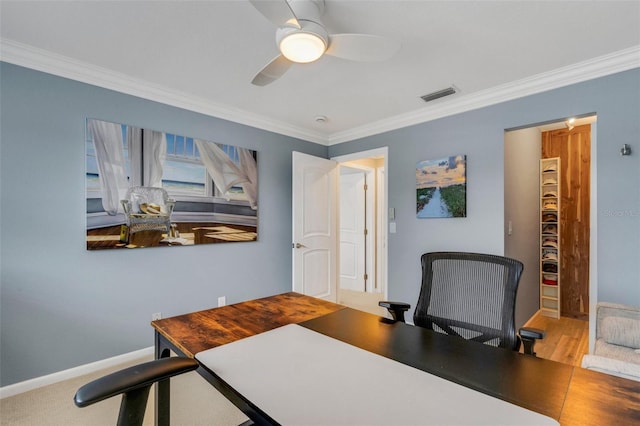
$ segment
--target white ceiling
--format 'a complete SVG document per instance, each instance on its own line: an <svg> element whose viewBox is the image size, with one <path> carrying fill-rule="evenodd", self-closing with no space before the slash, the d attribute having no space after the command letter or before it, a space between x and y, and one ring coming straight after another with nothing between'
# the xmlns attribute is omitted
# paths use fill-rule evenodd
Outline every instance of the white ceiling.
<svg viewBox="0 0 640 426"><path fill-rule="evenodd" d="M273 84L261 88L249 84L255 73L278 54L274 39L275 29L248 1L0 1L2 60L14 63L320 143L331 144L465 110L613 72L640 66L640 1L402 1L326 0L325 24L330 33L369 33L397 39L403 46L394 59L379 63L357 63L326 56L315 63L295 66ZM425 105L420 96L453 85L460 89L458 94ZM329 118L323 125L315 121L318 114Z"/></svg>

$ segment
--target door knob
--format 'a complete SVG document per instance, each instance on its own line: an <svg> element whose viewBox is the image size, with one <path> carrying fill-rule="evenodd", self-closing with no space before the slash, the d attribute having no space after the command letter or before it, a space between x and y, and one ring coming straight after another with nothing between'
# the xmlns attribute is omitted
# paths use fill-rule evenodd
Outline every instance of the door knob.
<svg viewBox="0 0 640 426"><path fill-rule="evenodd" d="M298 249L301 248L306 248L306 246L300 243L299 243L292 244L293 247Z"/></svg>

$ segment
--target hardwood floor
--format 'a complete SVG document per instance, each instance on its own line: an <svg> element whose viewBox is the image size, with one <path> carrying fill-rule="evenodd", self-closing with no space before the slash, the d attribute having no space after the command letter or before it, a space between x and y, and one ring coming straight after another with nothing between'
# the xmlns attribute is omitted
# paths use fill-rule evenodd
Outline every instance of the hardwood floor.
<svg viewBox="0 0 640 426"><path fill-rule="evenodd" d="M253 226L232 224L201 222L182 222L174 224L181 237L170 241L166 239L167 235L166 231L158 230L140 231L130 236L128 243L121 241L121 225L87 230L87 250L123 248L131 248L161 246L179 246L199 244L219 243L253 241L257 241L257 228Z"/></svg>
<svg viewBox="0 0 640 426"><path fill-rule="evenodd" d="M566 317L562 317L559 319L549 318L536 313L526 324L526 326L545 330L546 333L545 338L537 342L534 349L538 357L577 366L581 365L582 356L588 352L589 348L589 325L588 321Z"/></svg>

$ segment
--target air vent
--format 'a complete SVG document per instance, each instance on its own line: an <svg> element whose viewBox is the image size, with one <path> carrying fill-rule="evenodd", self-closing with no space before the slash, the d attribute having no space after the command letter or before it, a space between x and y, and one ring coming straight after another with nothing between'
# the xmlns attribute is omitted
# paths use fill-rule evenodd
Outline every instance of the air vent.
<svg viewBox="0 0 640 426"><path fill-rule="evenodd" d="M449 87L445 89L444 89L434 92L421 96L421 97L425 102L429 102L443 97L451 95L456 93L456 89L453 87Z"/></svg>

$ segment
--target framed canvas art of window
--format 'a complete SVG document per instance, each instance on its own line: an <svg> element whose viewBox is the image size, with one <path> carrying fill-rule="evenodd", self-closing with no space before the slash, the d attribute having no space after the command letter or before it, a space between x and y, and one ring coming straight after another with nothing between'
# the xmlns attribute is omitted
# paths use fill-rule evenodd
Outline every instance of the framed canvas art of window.
<svg viewBox="0 0 640 426"><path fill-rule="evenodd" d="M258 184L257 151L188 136L87 118L85 147L86 167L85 179L86 189L86 241L88 250L166 246L170 247L217 243L257 241Z"/></svg>

